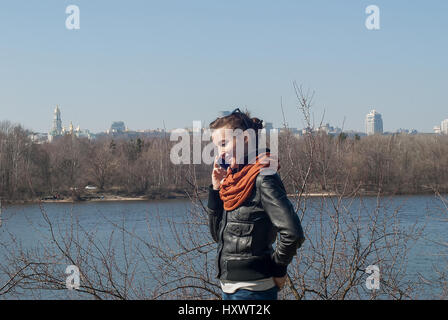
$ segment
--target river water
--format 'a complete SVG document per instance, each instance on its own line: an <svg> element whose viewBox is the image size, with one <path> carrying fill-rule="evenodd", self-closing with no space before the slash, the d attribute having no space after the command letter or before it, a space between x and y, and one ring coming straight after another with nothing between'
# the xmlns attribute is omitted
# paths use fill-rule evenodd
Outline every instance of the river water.
<svg viewBox="0 0 448 320"><path fill-rule="evenodd" d="M174 252L178 249L170 221L182 228L186 219L192 219L190 214L195 208L189 200L165 200L161 201L139 201L64 203L45 203L41 209L37 204L21 205L13 205L2 208L2 225L0 229L0 254L1 264L6 262L8 251L20 245L23 250L39 250L50 242L50 230L42 214L42 208L54 226L56 238L62 240L72 224L96 237L95 243L121 246L119 240L109 240L119 226L123 226L133 234L150 244L157 240L150 235L149 229L158 234L159 240L167 246L172 246ZM439 199L432 195L413 195L411 196L395 196L387 198L383 201L389 211L398 210L397 216L400 227L407 228L413 226L424 227L423 235L410 252L406 263L407 271L410 277L416 277L418 273L430 278L434 266L447 265L443 254L448 252L448 247L439 244L447 242L448 213ZM0 296L0 299L23 298L57 299L75 298L73 291L68 292L41 290L35 290L32 295L27 290L23 291L19 290L17 294ZM312 219L323 203L321 198L310 198L301 224L309 226L307 237L313 237L313 225L319 223ZM351 205L352 211L368 212L374 210L377 203L375 198L356 199ZM198 231L205 241L212 240L208 233L207 225L198 225ZM144 286L154 286L154 279L148 278L139 282ZM7 279L0 269L0 288ZM141 264L136 268L142 271L149 264ZM67 262L61 262L61 269L63 273ZM77 235L83 240L83 232ZM120 255L118 261L125 260ZM156 259L147 258L150 262ZM153 274L153 278L158 276Z"/></svg>

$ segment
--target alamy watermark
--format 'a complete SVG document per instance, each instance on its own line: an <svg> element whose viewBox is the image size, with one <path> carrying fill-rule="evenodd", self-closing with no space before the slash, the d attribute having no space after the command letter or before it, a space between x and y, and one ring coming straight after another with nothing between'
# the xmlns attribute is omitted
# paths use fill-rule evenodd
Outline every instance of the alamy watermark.
<svg viewBox="0 0 448 320"><path fill-rule="evenodd" d="M380 8L376 5L370 5L366 7L365 12L368 15L365 21L365 27L369 30L380 30ZM66 18L65 25L68 30L80 30L80 11L79 6L75 5L70 5L66 7L65 13L69 15Z"/></svg>
<svg viewBox="0 0 448 320"><path fill-rule="evenodd" d="M79 268L75 265L70 265L66 267L65 273L68 274L68 275L66 279L66 285L67 289L71 290L75 289L76 290L80 288L80 273Z"/></svg>
<svg viewBox="0 0 448 320"><path fill-rule="evenodd" d="M365 21L365 25L368 30L380 30L380 10L378 6L374 5L368 5L370 6L366 7L365 12L368 16Z"/></svg>
<svg viewBox="0 0 448 320"><path fill-rule="evenodd" d="M365 271L368 274L372 274L366 278L366 285L367 289L372 290L379 290L380 288L380 270L378 266L376 265L368 265Z"/></svg>
<svg viewBox="0 0 448 320"><path fill-rule="evenodd" d="M66 28L69 30L79 30L80 28L80 10L78 6L76 5L70 5L66 7L65 13L69 15L66 19L65 24Z"/></svg>

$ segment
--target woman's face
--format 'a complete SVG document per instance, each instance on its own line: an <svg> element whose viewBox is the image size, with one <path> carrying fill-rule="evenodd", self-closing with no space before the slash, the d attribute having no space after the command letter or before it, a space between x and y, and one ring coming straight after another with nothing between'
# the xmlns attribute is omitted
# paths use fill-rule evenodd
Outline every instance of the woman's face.
<svg viewBox="0 0 448 320"><path fill-rule="evenodd" d="M233 130L228 128L222 127L224 128L214 129L212 135L212 139L213 143L217 146L218 154L219 158L223 158L228 165L229 163L231 168L234 168L241 164L244 157L244 153L247 153L247 136L245 136L241 133L237 134L233 134ZM244 143L242 155L237 154L237 142ZM237 156L239 156L240 161L237 161Z"/></svg>

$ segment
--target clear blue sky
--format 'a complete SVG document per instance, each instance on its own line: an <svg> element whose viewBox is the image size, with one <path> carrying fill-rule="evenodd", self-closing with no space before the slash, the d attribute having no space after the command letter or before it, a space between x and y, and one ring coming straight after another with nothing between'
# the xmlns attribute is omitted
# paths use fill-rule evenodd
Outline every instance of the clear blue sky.
<svg viewBox="0 0 448 320"><path fill-rule="evenodd" d="M340 127L345 116L345 129L364 130L364 115L373 107L383 114L384 129L415 128L420 131L431 132L433 126L448 117L448 43L448 1L404 1L319 0L300 1L230 0L128 1L56 0L34 1L14 0L0 3L0 120L7 119L37 131L48 132L51 127L52 113L56 103L61 106L63 125L67 126L69 121L95 132L107 129L113 120L123 120L130 129L162 128L164 120L167 128L191 126L193 120L212 121L219 111L238 106L247 107L254 115L281 126L280 96L291 127L303 127L297 110L292 81L296 81L316 91L314 116L319 119L325 109L325 120ZM381 30L370 31L365 28L365 7L375 3L381 10ZM65 25L65 7L71 3L80 7L80 30L66 30Z"/></svg>

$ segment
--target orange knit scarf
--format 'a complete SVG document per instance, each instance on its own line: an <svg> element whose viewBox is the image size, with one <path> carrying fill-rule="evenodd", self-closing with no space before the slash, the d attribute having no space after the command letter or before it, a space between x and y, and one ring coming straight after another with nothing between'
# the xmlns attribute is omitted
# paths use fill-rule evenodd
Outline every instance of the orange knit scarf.
<svg viewBox="0 0 448 320"><path fill-rule="evenodd" d="M241 170L235 173L231 173L230 167L218 193L224 204L224 208L227 212L233 210L240 206L247 198L251 193L254 186L255 180L261 169L270 165L270 161L274 169L280 169L277 158L272 157L268 151L257 155L255 163L246 164ZM275 164L277 164L277 168L275 168Z"/></svg>

